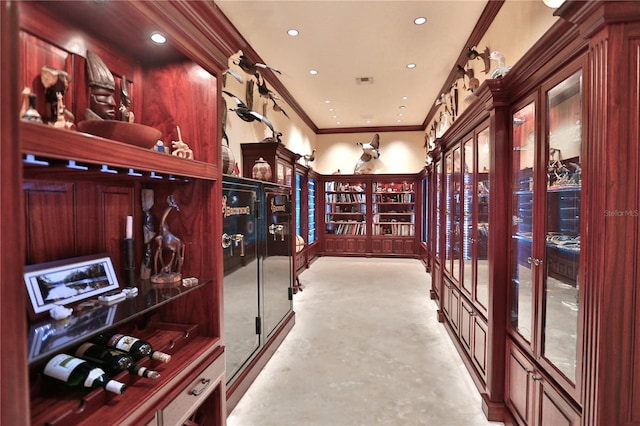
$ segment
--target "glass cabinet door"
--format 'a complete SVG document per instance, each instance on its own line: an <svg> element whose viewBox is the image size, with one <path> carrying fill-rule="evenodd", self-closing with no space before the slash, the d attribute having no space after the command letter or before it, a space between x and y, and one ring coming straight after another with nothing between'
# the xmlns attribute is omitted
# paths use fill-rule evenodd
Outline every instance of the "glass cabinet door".
<svg viewBox="0 0 640 426"><path fill-rule="evenodd" d="M452 189L453 185L453 152L448 152L445 157L444 194L445 233L444 271L452 272L452 265L453 251L452 247L454 243L452 238L453 230L452 231L453 225L452 221L453 215L453 193Z"/></svg>
<svg viewBox="0 0 640 426"><path fill-rule="evenodd" d="M475 242L473 217L475 192L474 187L475 154L474 143L474 139L470 139L463 143L464 162L463 179L462 212L462 260L463 264L462 279L462 287L471 295L473 288L473 249Z"/></svg>
<svg viewBox="0 0 640 426"><path fill-rule="evenodd" d="M488 127L477 134L476 138L477 148L477 161L476 165L477 175L477 181L474 186L476 193L476 225L474 238L475 244L474 266L476 281L476 287L475 300L487 310L489 301L488 290L489 277L488 256L489 226L489 198L490 194L489 187L490 157L490 132Z"/></svg>
<svg viewBox="0 0 640 426"><path fill-rule="evenodd" d="M315 223L316 225L315 206L315 196L316 182L313 178L309 178L308 181L308 238L307 242L309 246L316 241L316 230Z"/></svg>
<svg viewBox="0 0 640 426"><path fill-rule="evenodd" d="M552 363L574 383L576 378L578 321L578 304L580 241L581 171L581 132L582 112L581 93L581 72L577 72L546 92L548 160L546 194L546 231L544 283L544 318L542 334L542 355Z"/></svg>
<svg viewBox="0 0 640 426"><path fill-rule="evenodd" d="M437 161L434 168L435 188L435 200L434 198L435 206L435 246L434 250L436 259L439 263L441 254L440 252L441 232L442 206L441 193L441 171L442 173L441 161Z"/></svg>
<svg viewBox="0 0 640 426"><path fill-rule="evenodd" d="M512 180L511 184L512 190L511 271L511 284L510 319L512 327L527 341L531 341L533 322L533 285L534 279L532 265L539 264L540 260L533 257L533 224L534 200L533 193L535 182L535 107L534 103L530 103L513 114L513 129Z"/></svg>
<svg viewBox="0 0 640 426"><path fill-rule="evenodd" d="M453 159L452 206L452 271L454 279L458 282L460 282L461 254L461 231L462 225L461 221L462 207L462 185L461 181L462 175L461 160L461 148L458 147L454 150Z"/></svg>

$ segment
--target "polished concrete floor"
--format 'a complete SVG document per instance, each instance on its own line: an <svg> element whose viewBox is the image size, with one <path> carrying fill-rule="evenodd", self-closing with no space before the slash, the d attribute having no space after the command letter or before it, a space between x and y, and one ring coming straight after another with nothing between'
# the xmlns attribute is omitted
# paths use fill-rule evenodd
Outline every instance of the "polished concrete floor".
<svg viewBox="0 0 640 426"><path fill-rule="evenodd" d="M498 425L502 423L488 422L482 413L480 396L442 324L436 321L436 304L429 299L430 280L421 262L409 259L347 258L321 257L299 276L305 290L294 296L295 326L228 418L228 426L313 425L324 426L381 425L430 425L445 426Z"/></svg>

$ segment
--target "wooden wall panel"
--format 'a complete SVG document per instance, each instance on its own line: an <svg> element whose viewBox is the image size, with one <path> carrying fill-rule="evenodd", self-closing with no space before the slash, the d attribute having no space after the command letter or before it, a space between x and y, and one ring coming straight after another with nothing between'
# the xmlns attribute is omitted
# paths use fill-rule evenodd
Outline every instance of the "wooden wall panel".
<svg viewBox="0 0 640 426"><path fill-rule="evenodd" d="M38 182L24 182L25 200L26 230L27 237L26 242L26 264L35 264L78 256L75 227L76 220L75 205L75 188L74 184Z"/></svg>
<svg viewBox="0 0 640 426"><path fill-rule="evenodd" d="M217 88L216 79L202 68L190 62L184 62L149 71L145 76L144 97L145 124L161 130L163 134L163 140L166 146L179 139L177 129L179 125L183 140L193 150L195 160L218 164L220 160L221 140L219 133L220 126L210 126L217 121Z"/></svg>
<svg viewBox="0 0 640 426"><path fill-rule="evenodd" d="M22 55L21 59L20 74L20 91L25 87L29 87L33 93L38 96L37 103L37 108L45 121L50 119L51 115L46 107L45 99L43 95L44 91L44 87L41 81L41 70L44 65L60 70L64 70L71 75L73 75L71 56L68 52L25 32L20 33ZM74 109L73 98L73 84L70 84L69 89L64 99L65 105L70 112Z"/></svg>

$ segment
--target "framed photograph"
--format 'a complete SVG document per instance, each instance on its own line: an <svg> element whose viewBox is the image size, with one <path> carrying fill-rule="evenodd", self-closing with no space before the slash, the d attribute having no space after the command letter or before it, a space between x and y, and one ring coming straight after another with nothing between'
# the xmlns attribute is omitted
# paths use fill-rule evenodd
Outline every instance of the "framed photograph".
<svg viewBox="0 0 640 426"><path fill-rule="evenodd" d="M109 254L99 254L27 266L25 270L24 279L30 302L30 314L33 320L48 312L55 304L69 305L119 288L119 284Z"/></svg>

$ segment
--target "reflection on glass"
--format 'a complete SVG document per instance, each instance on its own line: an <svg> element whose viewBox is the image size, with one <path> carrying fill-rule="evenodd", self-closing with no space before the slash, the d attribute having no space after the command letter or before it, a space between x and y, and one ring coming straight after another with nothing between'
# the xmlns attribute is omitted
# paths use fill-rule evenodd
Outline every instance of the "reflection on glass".
<svg viewBox="0 0 640 426"><path fill-rule="evenodd" d="M477 217L477 226L475 230L475 244L476 252L475 259L476 281L476 301L486 308L488 307L488 287L489 279L488 256L489 226L489 191L490 153L489 128L486 128L477 135L477 183L476 187Z"/></svg>
<svg viewBox="0 0 640 426"><path fill-rule="evenodd" d="M435 230L435 255L437 260L440 260L440 240L441 206L441 166L441 162L437 161L435 164L435 201L436 207Z"/></svg>
<svg viewBox="0 0 640 426"><path fill-rule="evenodd" d="M549 154L548 159L546 203L546 260L544 301L545 305L543 355L570 379L575 382L577 358L578 307L578 279L580 248L581 151L581 74L579 71L547 92Z"/></svg>
<svg viewBox="0 0 640 426"><path fill-rule="evenodd" d="M261 299L264 313L263 321L264 333L268 338L286 317L292 308L292 303L288 296L291 283L291 210L289 193L281 188L265 187L266 234L261 266L263 283Z"/></svg>
<svg viewBox="0 0 640 426"><path fill-rule="evenodd" d="M511 324L525 339L530 340L532 335L532 323L533 281L532 266L540 261L533 258L533 224L534 200L533 195L534 183L535 135L535 107L532 103L517 111L513 116L513 147L512 170L512 245L511 256L512 260L511 277Z"/></svg>
<svg viewBox="0 0 640 426"><path fill-rule="evenodd" d="M313 178L309 178L308 181L308 237L307 244L310 245L315 242L316 238L316 230L315 226L316 222L315 211L315 193L316 183Z"/></svg>
<svg viewBox="0 0 640 426"><path fill-rule="evenodd" d="M445 164L445 232L445 256L444 269L450 271L451 271L452 256L452 216L453 202L452 198L453 170L453 156L451 152L446 155Z"/></svg>
<svg viewBox="0 0 640 426"><path fill-rule="evenodd" d="M453 277L457 280L460 281L460 259L461 255L460 251L461 239L461 182L461 177L462 173L461 168L461 148L459 147L454 150L453 161L453 180L452 187L453 191L452 198L453 205L452 206L452 266Z"/></svg>
<svg viewBox="0 0 640 426"><path fill-rule="evenodd" d="M258 281L258 255L259 237L257 231L257 216L254 207L258 188L245 188L225 183L223 190L223 198L227 207L241 211L249 211L249 214L223 214L223 232L230 236L242 236L236 240L230 240L227 247L223 248L224 280L224 323L226 363L226 375L229 384L234 379L242 366L257 350L260 344L259 337L256 333L255 318L260 316Z"/></svg>
<svg viewBox="0 0 640 426"><path fill-rule="evenodd" d="M463 233L462 244L463 271L462 284L465 289L470 292L472 291L473 275L473 248L475 240L474 234L473 217L474 183L474 171L475 167L474 146L473 139L464 142L464 152L463 191L463 210L462 227Z"/></svg>
<svg viewBox="0 0 640 426"><path fill-rule="evenodd" d="M301 185L302 181L302 175L296 172L295 177L295 189L296 193L295 206L295 234L302 236L301 223L301 207L302 189Z"/></svg>

